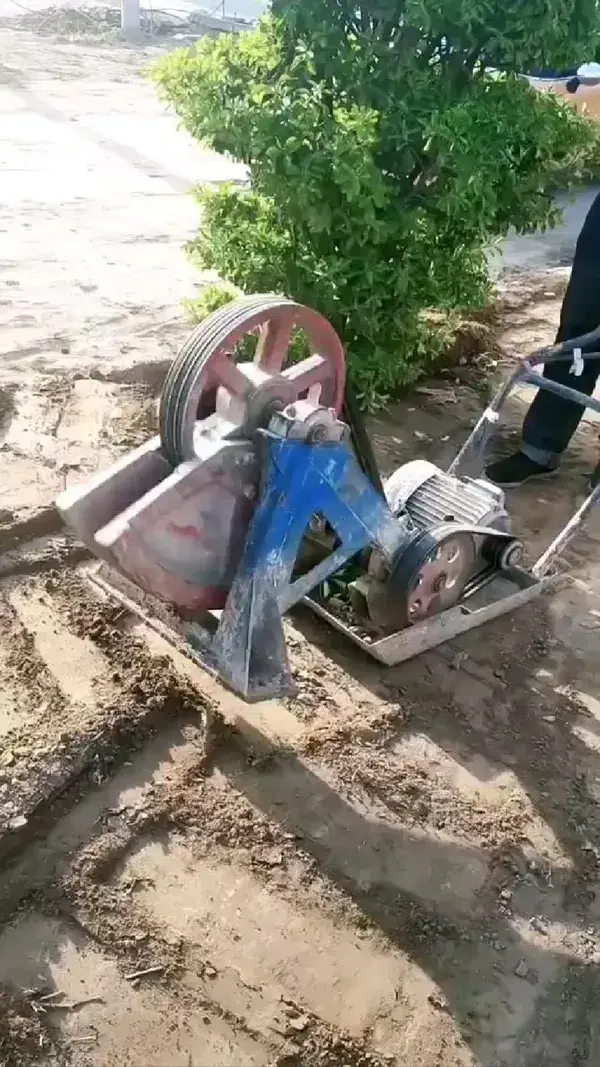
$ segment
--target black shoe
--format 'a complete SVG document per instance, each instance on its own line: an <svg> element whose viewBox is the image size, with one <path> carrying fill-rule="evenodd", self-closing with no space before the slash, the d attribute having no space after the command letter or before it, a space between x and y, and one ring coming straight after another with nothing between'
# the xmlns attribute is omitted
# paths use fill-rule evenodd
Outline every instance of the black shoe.
<svg viewBox="0 0 600 1067"><path fill-rule="evenodd" d="M590 493L597 487L600 482L600 461L595 469L593 473L590 477L588 483L588 490Z"/></svg>
<svg viewBox="0 0 600 1067"><path fill-rule="evenodd" d="M557 471L557 466L544 466L536 463L521 451L487 466L485 470L485 476L492 482L502 488L512 488L520 486L528 480L553 474Z"/></svg>

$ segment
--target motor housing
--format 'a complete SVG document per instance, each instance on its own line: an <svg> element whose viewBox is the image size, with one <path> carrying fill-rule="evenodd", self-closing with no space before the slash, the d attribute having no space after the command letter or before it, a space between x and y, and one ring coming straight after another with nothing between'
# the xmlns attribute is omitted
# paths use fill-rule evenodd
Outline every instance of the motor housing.
<svg viewBox="0 0 600 1067"><path fill-rule="evenodd" d="M406 512L417 530L425 530L447 523L485 527L509 534L511 525L510 517L504 505L504 494L501 489L483 479L458 478L444 472L427 460L414 460L400 467L384 483L384 492L391 509L396 516Z"/></svg>
<svg viewBox="0 0 600 1067"><path fill-rule="evenodd" d="M482 479L457 478L444 472L426 460L415 460L402 466L383 483L384 492L393 515L406 522L413 535L391 562L377 547L371 551L364 576L352 584L351 595L355 610L382 631L397 631L447 609L459 601L468 584L491 566L497 551L495 530L500 536L510 534L510 518L505 508L503 490Z"/></svg>

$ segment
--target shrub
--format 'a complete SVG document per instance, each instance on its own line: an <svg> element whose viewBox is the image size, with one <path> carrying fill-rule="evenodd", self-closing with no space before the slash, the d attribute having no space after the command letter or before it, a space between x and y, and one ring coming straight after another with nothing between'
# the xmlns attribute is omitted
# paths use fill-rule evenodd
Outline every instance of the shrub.
<svg viewBox="0 0 600 1067"><path fill-rule="evenodd" d="M193 50L170 53L155 72L162 93L194 138L248 165L248 188L227 186L198 190L203 225L190 250L195 262L246 291L278 291L313 306L329 318L344 340L358 391L372 403L417 378L447 343L448 320L442 313L483 306L489 295L487 248L514 226L519 233L554 224L557 214L550 195L556 186L568 187L582 178L595 147L596 130L570 107L551 96L538 94L517 74L489 72L491 63L504 70L580 61L589 42L596 0L378 0L362 8L347 0L274 0L274 11L251 33L200 42Z"/></svg>
<svg viewBox="0 0 600 1067"><path fill-rule="evenodd" d="M205 285L197 298L184 300L184 307L190 320L194 324L198 324L215 311L243 295L237 287L227 283L213 284Z"/></svg>

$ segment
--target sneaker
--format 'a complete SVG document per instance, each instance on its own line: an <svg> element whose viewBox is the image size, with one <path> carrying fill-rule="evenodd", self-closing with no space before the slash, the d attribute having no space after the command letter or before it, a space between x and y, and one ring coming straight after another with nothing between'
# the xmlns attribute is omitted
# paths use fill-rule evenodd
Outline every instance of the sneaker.
<svg viewBox="0 0 600 1067"><path fill-rule="evenodd" d="M507 489L517 487L532 479L555 474L558 468L554 466L547 467L536 463L521 451L487 466L485 470L485 476L492 482L501 488Z"/></svg>
<svg viewBox="0 0 600 1067"><path fill-rule="evenodd" d="M600 461L594 471L590 477L588 483L588 490L590 493L597 487L600 482Z"/></svg>

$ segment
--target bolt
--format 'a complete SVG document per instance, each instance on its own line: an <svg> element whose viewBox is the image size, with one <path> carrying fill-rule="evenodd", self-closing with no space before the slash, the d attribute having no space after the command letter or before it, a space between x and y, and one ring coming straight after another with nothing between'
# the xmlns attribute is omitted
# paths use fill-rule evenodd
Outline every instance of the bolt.
<svg viewBox="0 0 600 1067"><path fill-rule="evenodd" d="M328 427L321 425L316 425L309 433L309 440L315 443L326 441L328 437Z"/></svg>

